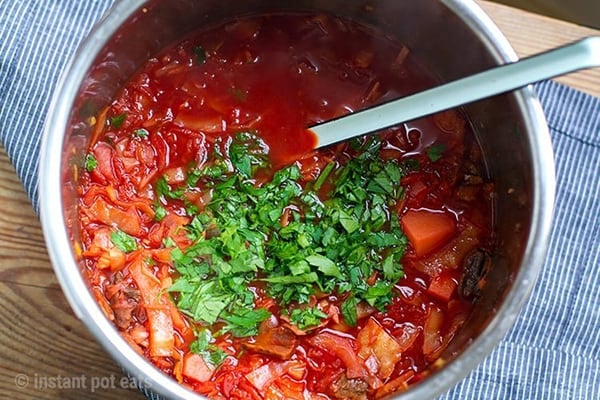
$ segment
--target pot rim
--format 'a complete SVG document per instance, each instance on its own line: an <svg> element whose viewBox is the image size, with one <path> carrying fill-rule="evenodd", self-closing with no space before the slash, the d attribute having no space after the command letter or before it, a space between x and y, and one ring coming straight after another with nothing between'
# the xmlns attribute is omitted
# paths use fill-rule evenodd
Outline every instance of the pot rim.
<svg viewBox="0 0 600 400"><path fill-rule="evenodd" d="M101 345L143 391L149 390L166 398L191 399L203 399L204 397L186 388L159 370L130 346L103 313L90 292L76 262L66 226L62 195L62 160L65 135L56 132L66 132L77 92L95 58L118 28L137 10L145 4L145 0L134 0L127 2L116 2L96 25L79 47L65 68L54 93L45 122L41 146L39 168L40 218L47 247L54 270L65 295L74 312ZM527 137L531 143L532 168L533 196L532 201L533 217L521 264L526 267L521 268L497 313L477 338L455 359L444 368L432 374L424 383L411 386L407 391L397 394L395 398L412 399L433 398L455 385L488 356L514 324L520 310L530 295L546 257L551 231L555 192L555 171L553 153L547 123L533 87L529 86L512 93L526 122L526 131L535 133ZM444 5L456 14L479 38L497 63L517 61L517 55L499 29L473 0L443 0Z"/></svg>

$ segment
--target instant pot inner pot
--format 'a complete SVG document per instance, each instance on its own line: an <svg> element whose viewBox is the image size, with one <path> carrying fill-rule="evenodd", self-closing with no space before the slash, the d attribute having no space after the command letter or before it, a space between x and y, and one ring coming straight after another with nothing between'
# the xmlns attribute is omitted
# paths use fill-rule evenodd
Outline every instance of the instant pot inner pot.
<svg viewBox="0 0 600 400"><path fill-rule="evenodd" d="M64 144L63 169L63 200L67 221L75 221L76 183L71 181L71 163L76 161L69 154L85 154L91 132L87 120L110 101L123 83L151 56L192 31L213 25L237 15L270 12L304 11L332 13L378 27L397 39L409 48L413 56L442 82L459 78L488 68L499 63L502 56L477 29L464 22L454 11L462 12L459 5L434 1L409 2L393 0L368 2L362 1L319 1L301 0L289 1L271 0L259 1L209 0L199 1L172 0L168 1L150 1L144 4L114 32L106 32L107 40L102 50L91 63L74 102L72 115ZM487 284L470 320L443 355L450 362L465 349L487 328L515 279L524 253L532 217L532 178L531 145L526 132L531 129L523 101L516 94L507 94L464 107L483 149L489 174L496 184L497 192L495 208L496 217L497 247ZM477 363L462 364L460 359L448 365L454 372L429 387L429 393L439 392L457 381L453 374L461 377ZM76 223L68 227L75 242L78 236ZM124 9L129 6L116 4Z"/></svg>

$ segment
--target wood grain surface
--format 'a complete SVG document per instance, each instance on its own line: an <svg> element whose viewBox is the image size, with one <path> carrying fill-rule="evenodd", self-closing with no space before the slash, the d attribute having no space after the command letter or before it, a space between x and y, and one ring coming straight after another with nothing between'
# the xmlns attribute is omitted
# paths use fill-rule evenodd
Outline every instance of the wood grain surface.
<svg viewBox="0 0 600 400"><path fill-rule="evenodd" d="M4 151L0 148L0 377L0 399L143 399L142 395L133 389L118 367L92 338L86 328L74 316L61 291L48 259L39 222ZM508 38L521 57L566 43L588 35L599 35L598 31L486 2L479 2ZM600 68L562 77L559 81L600 97Z"/></svg>
<svg viewBox="0 0 600 400"><path fill-rule="evenodd" d="M489 15L509 41L519 56L524 57L566 44L588 36L600 36L600 30L593 29L546 17L485 1L478 1L484 11ZM595 96L600 96L600 68L593 68L564 76L554 79L558 82L568 85Z"/></svg>
<svg viewBox="0 0 600 400"><path fill-rule="evenodd" d="M0 153L0 359L0 399L73 399L141 399L145 398L135 389L131 388L127 379L122 381L122 372L92 338L88 331L72 312L62 292L49 262L39 222L3 149ZM82 390L69 388L78 384Z"/></svg>

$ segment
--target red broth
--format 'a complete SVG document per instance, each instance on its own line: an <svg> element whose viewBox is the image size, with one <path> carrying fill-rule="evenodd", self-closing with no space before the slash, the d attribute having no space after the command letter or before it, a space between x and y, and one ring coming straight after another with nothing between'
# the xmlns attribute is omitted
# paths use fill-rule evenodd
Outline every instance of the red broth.
<svg viewBox="0 0 600 400"><path fill-rule="evenodd" d="M467 319L487 269L494 240L491 223L493 184L486 180L481 152L463 113L452 110L386 130L375 136L362 138L316 151L307 126L432 86L434 81L404 46L374 30L349 21L322 15L271 15L240 19L193 35L149 60L95 120L94 136L80 173L81 252L96 300L131 345L165 373L208 398L251 399L376 399L401 390L422 379Z"/></svg>

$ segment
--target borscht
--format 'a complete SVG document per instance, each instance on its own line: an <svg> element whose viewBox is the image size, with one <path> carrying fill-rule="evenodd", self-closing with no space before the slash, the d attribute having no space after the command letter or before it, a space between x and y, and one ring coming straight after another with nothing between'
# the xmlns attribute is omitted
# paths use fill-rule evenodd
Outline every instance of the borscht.
<svg viewBox="0 0 600 400"><path fill-rule="evenodd" d="M436 81L403 44L369 27L328 15L280 14L243 17L190 35L149 60L119 91L111 104L89 121L93 131L88 153L75 172L78 182L81 247L76 248L97 303L130 345L162 371L194 391L212 399L379 399L422 380L467 320L483 283L493 249L493 184L486 175L483 156L466 115L454 109L315 151L309 126L433 86Z"/></svg>

